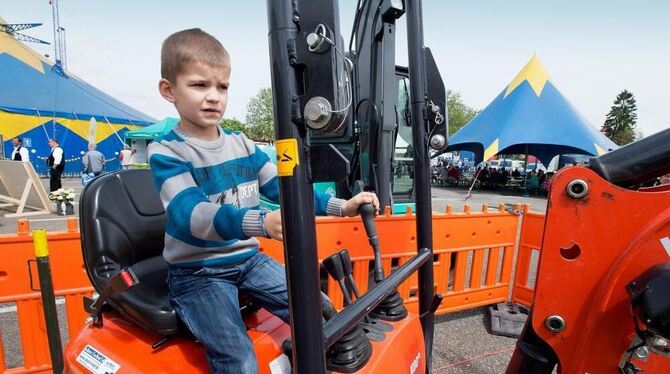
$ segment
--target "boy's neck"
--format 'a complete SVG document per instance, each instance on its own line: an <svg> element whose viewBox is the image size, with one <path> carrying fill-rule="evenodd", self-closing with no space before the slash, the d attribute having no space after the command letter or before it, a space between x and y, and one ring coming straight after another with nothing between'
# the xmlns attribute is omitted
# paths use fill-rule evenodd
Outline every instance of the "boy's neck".
<svg viewBox="0 0 670 374"><path fill-rule="evenodd" d="M188 121L180 120L179 126L184 133L190 137L201 140L206 141L214 141L218 139L220 134L219 133L218 126L210 127L203 127L193 124Z"/></svg>

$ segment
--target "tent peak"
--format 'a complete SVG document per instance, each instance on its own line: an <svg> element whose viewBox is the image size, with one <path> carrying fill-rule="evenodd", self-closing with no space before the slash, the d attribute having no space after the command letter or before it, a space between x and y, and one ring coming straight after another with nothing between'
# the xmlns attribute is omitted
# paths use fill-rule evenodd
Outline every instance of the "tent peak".
<svg viewBox="0 0 670 374"><path fill-rule="evenodd" d="M4 27L3 30L0 34L0 55L6 53L12 56L18 60L38 71L44 74L44 68L42 64L43 63L50 65L52 64L43 57L13 37L8 33L4 32ZM8 23L0 16L0 24Z"/></svg>
<svg viewBox="0 0 670 374"><path fill-rule="evenodd" d="M546 70L535 53L534 53L532 57L507 87L504 97L506 97L525 81L527 81L538 97L540 96L546 83L550 78Z"/></svg>

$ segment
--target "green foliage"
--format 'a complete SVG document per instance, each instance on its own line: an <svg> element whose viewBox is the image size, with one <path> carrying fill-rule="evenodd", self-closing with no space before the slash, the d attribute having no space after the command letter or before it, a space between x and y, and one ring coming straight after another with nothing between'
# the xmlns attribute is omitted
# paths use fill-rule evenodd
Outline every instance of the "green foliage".
<svg viewBox="0 0 670 374"><path fill-rule="evenodd" d="M460 93L451 90L447 90L447 104L449 127L449 134L452 135L459 130L475 117L480 111L466 105L463 101Z"/></svg>
<svg viewBox="0 0 670 374"><path fill-rule="evenodd" d="M220 123L220 126L224 129L241 132L246 134L246 125L242 122L239 120L235 118L230 119L226 118L223 118Z"/></svg>
<svg viewBox="0 0 670 374"><path fill-rule="evenodd" d="M271 88L263 88L247 103L246 126L246 130L245 134L254 141L274 143L275 138L273 114L272 95Z"/></svg>
<svg viewBox="0 0 670 374"><path fill-rule="evenodd" d="M632 142L642 135L636 127L637 117L636 108L636 102L633 94L626 90L618 94L610 111L607 115L604 124L600 130L615 143L621 146Z"/></svg>

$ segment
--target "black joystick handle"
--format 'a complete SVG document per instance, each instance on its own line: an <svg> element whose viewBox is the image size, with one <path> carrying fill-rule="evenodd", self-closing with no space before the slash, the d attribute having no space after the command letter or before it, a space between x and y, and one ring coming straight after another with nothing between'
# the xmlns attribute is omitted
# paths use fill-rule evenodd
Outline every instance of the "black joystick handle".
<svg viewBox="0 0 670 374"><path fill-rule="evenodd" d="M361 296L358 290L353 277L353 272L351 260L347 249L342 249L339 253L341 260L342 266L350 289L356 297L358 300ZM364 320L368 323L370 322L369 316L365 316Z"/></svg>
<svg viewBox="0 0 670 374"><path fill-rule="evenodd" d="M374 221L375 215L375 210L372 204L368 203L360 205L359 212L363 221L364 227L374 254L374 280L378 283L384 280L384 272L381 263L381 255L379 247L379 239Z"/></svg>
<svg viewBox="0 0 670 374"><path fill-rule="evenodd" d="M337 281L340 288L344 296L344 299L347 305L352 303L351 297L344 280L345 279L345 275L340 255L338 252L328 257L323 260L323 264L327 272Z"/></svg>
<svg viewBox="0 0 670 374"><path fill-rule="evenodd" d="M342 265L346 278L349 283L349 286L353 292L357 299L360 298L360 294L354 282L352 265L348 250L343 248L339 253L341 259Z"/></svg>

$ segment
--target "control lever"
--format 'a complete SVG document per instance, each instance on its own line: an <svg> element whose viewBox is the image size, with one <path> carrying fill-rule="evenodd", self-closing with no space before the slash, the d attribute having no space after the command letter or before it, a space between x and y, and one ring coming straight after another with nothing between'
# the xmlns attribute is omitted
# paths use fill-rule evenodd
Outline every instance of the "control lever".
<svg viewBox="0 0 670 374"><path fill-rule="evenodd" d="M343 268L346 278L346 280L350 288L357 299L361 298L361 295L357 288L354 280L353 275L352 263L347 249L342 249L339 253L342 263ZM374 318L368 317L370 316L365 316L364 320L366 325L368 325L382 331L388 332L392 330L392 326L388 324L382 322Z"/></svg>
<svg viewBox="0 0 670 374"><path fill-rule="evenodd" d="M385 277L381 262L381 255L379 245L379 239L374 221L375 215L375 210L372 204L368 203L360 205L359 212L363 221L364 227L374 254L374 279L376 283L383 281Z"/></svg>
<svg viewBox="0 0 670 374"><path fill-rule="evenodd" d="M342 249L339 253L341 260L342 265L345 276L345 280L347 281L349 287L353 292L356 298L356 299L360 298L360 294L356 286L353 276L353 272L351 260L347 249Z"/></svg>
<svg viewBox="0 0 670 374"><path fill-rule="evenodd" d="M365 229L367 235L374 254L374 279L376 283L382 282L385 278L383 269L381 263L381 255L379 245L379 239L374 221L375 213L373 205L369 203L360 205L359 210ZM395 291L386 297L370 314L373 317L389 321L397 321L401 320L407 316L408 312L400 295L396 289Z"/></svg>
<svg viewBox="0 0 670 374"><path fill-rule="evenodd" d="M342 265L342 261L339 253L336 253L328 257L323 260L323 264L327 272L337 281L340 288L344 296L344 300L346 305L348 305L352 303L351 295L345 283L345 273Z"/></svg>

